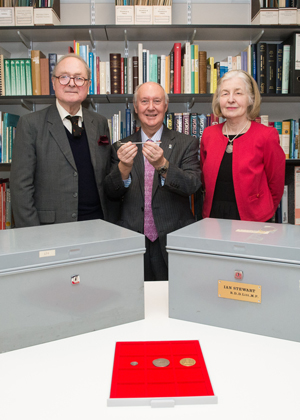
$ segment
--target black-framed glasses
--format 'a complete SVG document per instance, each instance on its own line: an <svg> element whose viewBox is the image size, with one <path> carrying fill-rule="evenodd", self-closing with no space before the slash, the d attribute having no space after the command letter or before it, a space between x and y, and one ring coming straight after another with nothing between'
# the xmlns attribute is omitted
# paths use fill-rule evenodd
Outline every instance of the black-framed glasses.
<svg viewBox="0 0 300 420"><path fill-rule="evenodd" d="M64 86L68 85L69 84L71 79L75 80L74 81L74 84L78 87L82 87L85 83L85 82L89 80L79 76L75 76L73 77L66 75L63 75L59 76L52 76L58 79L60 84Z"/></svg>

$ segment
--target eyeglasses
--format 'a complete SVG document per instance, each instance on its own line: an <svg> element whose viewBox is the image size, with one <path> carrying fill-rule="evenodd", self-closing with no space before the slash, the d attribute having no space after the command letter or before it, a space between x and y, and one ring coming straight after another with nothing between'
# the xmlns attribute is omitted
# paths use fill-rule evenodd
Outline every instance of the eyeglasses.
<svg viewBox="0 0 300 420"><path fill-rule="evenodd" d="M80 87L82 87L85 83L85 82L89 80L79 76L71 77L66 75L63 75L59 76L52 76L58 79L60 84L64 86L68 85L69 84L71 79L75 80L74 81L75 86Z"/></svg>

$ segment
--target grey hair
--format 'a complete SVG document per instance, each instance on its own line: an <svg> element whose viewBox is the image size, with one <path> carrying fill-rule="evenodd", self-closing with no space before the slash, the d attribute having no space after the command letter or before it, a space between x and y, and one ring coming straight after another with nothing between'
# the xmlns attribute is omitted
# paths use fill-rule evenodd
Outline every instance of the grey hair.
<svg viewBox="0 0 300 420"><path fill-rule="evenodd" d="M75 58L82 62L82 63L86 69L88 81L89 80L91 79L91 70L86 62L82 57L78 55L73 53L69 53L61 57L57 62L52 72L51 77L56 76L56 73L57 67L64 59L69 58Z"/></svg>
<svg viewBox="0 0 300 420"><path fill-rule="evenodd" d="M136 105L137 103L137 95L139 88L145 84L146 83L141 83L136 87L133 98L133 104ZM169 99L168 95L165 90L159 83L153 82L145 82L148 83L153 83L159 86L163 89L165 97L165 104L167 104L169 103Z"/></svg>

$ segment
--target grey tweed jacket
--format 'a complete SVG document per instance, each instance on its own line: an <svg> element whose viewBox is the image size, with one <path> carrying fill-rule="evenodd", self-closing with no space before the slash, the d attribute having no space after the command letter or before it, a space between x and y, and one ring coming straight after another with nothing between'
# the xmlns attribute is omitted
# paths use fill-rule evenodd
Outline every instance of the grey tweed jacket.
<svg viewBox="0 0 300 420"><path fill-rule="evenodd" d="M16 227L34 226L42 224L71 222L77 220L78 206L78 173L63 123L55 104L45 109L21 117L18 124L13 148L10 183L12 206ZM106 135L109 139L109 133L107 120L98 114L83 108L83 118L98 190L105 219L109 218L109 211L106 197L103 186L104 177L110 172L111 158L111 145L98 145L99 135Z"/></svg>

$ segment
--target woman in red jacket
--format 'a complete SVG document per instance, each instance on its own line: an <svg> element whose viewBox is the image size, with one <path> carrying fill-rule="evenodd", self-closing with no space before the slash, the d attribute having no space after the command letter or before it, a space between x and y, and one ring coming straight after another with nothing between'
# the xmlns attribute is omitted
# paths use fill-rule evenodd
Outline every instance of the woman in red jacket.
<svg viewBox="0 0 300 420"><path fill-rule="evenodd" d="M249 74L241 70L234 70L227 73L219 80L212 104L214 114L227 119L224 123L205 128L201 141L200 152L200 163L202 174L203 188L205 192L203 207L203 218L208 217L265 222L272 218L277 208L283 194L285 175L285 155L280 145L278 131L274 128L265 126L254 121L259 114L261 98L256 82Z"/></svg>

